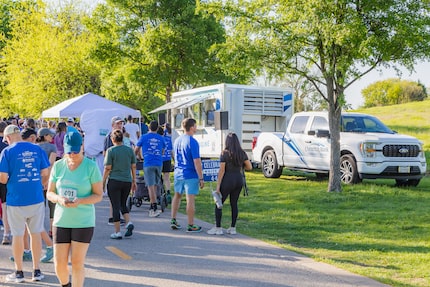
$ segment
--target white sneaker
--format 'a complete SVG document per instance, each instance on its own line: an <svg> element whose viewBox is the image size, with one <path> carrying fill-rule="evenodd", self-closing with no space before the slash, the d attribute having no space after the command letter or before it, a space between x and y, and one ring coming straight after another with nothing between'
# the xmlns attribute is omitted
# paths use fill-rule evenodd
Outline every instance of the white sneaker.
<svg viewBox="0 0 430 287"><path fill-rule="evenodd" d="M116 232L118 233L114 233L110 235L110 238L113 239L122 239L122 235L121 232Z"/></svg>
<svg viewBox="0 0 430 287"><path fill-rule="evenodd" d="M207 231L207 234L214 235L223 235L223 232L222 227L212 227L211 229Z"/></svg>
<svg viewBox="0 0 430 287"><path fill-rule="evenodd" d="M227 229L227 233L233 235L237 234L236 233L236 228L235 227L231 227Z"/></svg>
<svg viewBox="0 0 430 287"><path fill-rule="evenodd" d="M159 210L155 210L155 211L151 209L150 211L149 209L149 217L158 217L161 213L161 211Z"/></svg>

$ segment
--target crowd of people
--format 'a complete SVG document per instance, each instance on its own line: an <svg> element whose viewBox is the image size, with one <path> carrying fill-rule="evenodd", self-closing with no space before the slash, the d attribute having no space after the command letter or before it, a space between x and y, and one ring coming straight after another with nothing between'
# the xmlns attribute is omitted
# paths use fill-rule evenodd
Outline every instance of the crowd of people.
<svg viewBox="0 0 430 287"><path fill-rule="evenodd" d="M145 127L137 125L130 115L126 120L116 115L111 120L111 130L105 137L103 150L104 162L102 171L95 161L85 155L84 133L73 117L62 121L39 121L14 117L0 121L0 195L4 233L2 245L12 244L12 259L16 271L6 276L6 282L24 282L23 261L33 261L32 281L39 281L45 278L39 267L39 262L45 263L54 260L56 274L61 286L83 286L85 277L84 270L85 257L94 232L95 220L95 204L102 200L103 194L108 194L111 206L108 222L114 229L109 238L117 240L123 238L120 226L125 226L124 238L132 236L134 228L127 205L127 197L137 190L136 179L138 175L137 165L141 160L150 202L149 217L158 217L161 212L157 207L157 185L163 182L171 207L170 227L175 231L182 228L176 218L184 194L186 199L187 232L200 232L202 228L194 223L195 197L204 186L203 172L199 144L193 136L198 129L195 119L187 118L182 121L183 133L172 143L172 130L168 123L161 125L156 121L152 121ZM237 204L243 183L242 171L252 169L251 164L234 133L230 133L226 139L225 147L220 157L220 167L216 191L223 202L230 196L231 225L227 232L235 235L238 212ZM215 205L215 226L206 233L215 235L223 234L221 225L222 209ZM45 229L44 218L45 208L49 208L49 229ZM71 277L68 270L69 255L78 260L73 260ZM42 257L42 244L47 250ZM170 179L173 170L173 189Z"/></svg>

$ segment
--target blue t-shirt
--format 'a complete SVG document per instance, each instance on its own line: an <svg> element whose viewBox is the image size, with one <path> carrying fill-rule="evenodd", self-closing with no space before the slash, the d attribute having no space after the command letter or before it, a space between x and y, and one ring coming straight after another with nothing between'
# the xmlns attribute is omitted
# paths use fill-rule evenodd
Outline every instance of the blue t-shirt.
<svg viewBox="0 0 430 287"><path fill-rule="evenodd" d="M169 134L166 130L164 133L164 138L166 146L164 152L163 157L163 161L170 161L172 157L172 151L173 147L172 142L172 138L171 134Z"/></svg>
<svg viewBox="0 0 430 287"><path fill-rule="evenodd" d="M195 168L194 159L200 158L199 145L197 141L191 136L185 134L178 137L175 141L174 146L175 164L174 175L174 179L189 179L198 178L198 174Z"/></svg>
<svg viewBox="0 0 430 287"><path fill-rule="evenodd" d="M41 170L48 168L50 166L49 161L44 150L37 145L29 142L17 142L3 149L0 155L0 172L7 173L9 177L7 184L7 204L11 206L25 206L37 204L43 202L44 198L41 173Z"/></svg>
<svg viewBox="0 0 430 287"><path fill-rule="evenodd" d="M144 160L144 167L158 166L162 166L163 159L162 154L165 149L166 145L164 139L164 137L156 133L151 132L141 136L136 146L142 148L142 152Z"/></svg>

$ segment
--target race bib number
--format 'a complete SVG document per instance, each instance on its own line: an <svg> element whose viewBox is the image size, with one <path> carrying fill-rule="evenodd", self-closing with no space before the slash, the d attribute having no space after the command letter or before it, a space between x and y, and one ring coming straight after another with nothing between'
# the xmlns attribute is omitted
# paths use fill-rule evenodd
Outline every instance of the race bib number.
<svg viewBox="0 0 430 287"><path fill-rule="evenodd" d="M60 195L64 197L68 198L68 200L73 201L77 196L77 189L69 188L65 188L61 189Z"/></svg>

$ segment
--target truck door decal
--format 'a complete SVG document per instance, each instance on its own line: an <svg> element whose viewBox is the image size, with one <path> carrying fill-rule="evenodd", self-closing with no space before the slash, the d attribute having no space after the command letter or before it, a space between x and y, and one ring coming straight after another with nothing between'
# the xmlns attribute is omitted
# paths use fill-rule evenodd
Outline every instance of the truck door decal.
<svg viewBox="0 0 430 287"><path fill-rule="evenodd" d="M301 162L307 166L307 163L306 163L303 155L300 150L295 143L291 140L287 140L284 138L282 138L283 143L287 145L299 158Z"/></svg>

